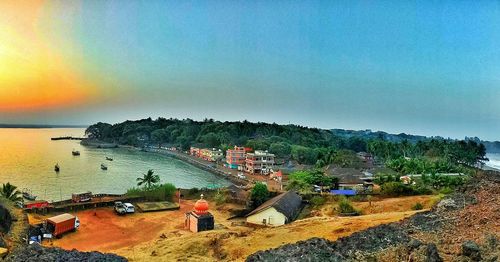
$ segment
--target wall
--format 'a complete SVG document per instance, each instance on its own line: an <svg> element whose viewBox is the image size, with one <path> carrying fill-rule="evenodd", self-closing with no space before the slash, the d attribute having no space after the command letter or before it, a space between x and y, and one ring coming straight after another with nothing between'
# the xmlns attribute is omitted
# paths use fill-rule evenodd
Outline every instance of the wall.
<svg viewBox="0 0 500 262"><path fill-rule="evenodd" d="M263 225L263 219L266 219L266 223L269 223L266 225L277 226L284 225L286 222L286 217L281 213L277 211L274 207L271 207L258 213L247 217L246 221L249 223Z"/></svg>

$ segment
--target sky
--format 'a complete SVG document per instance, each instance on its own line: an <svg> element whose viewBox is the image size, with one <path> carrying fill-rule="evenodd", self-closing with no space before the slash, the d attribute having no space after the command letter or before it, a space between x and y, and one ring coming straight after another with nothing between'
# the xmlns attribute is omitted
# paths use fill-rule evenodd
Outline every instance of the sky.
<svg viewBox="0 0 500 262"><path fill-rule="evenodd" d="M500 4L494 1L192 1L110 1L98 0L76 1L6 1L0 2L0 123L21 124L91 124L99 121L115 123L130 119L165 117L228 120L242 120L297 124L322 128L367 129L458 138L474 136L489 140L500 140Z"/></svg>

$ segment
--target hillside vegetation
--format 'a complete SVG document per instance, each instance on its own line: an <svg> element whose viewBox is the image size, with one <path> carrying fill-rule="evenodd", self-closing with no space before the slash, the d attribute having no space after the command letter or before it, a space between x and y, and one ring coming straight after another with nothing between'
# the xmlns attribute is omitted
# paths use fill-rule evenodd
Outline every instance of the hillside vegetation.
<svg viewBox="0 0 500 262"><path fill-rule="evenodd" d="M321 167L334 163L340 166L355 166L359 164L356 160L355 153L364 151L372 153L377 159L383 162L401 159L413 158L418 159L428 167L432 167L437 162L441 172L453 172L462 167L471 167L486 160L485 156L486 150L483 144L474 140L459 141L440 138L411 140L406 139L396 140L387 140L386 136L360 135L351 136L336 130L328 130L292 125L283 125L263 123L239 122L222 122L209 119L202 121L171 119L159 118L155 120L149 118L136 121L127 121L113 125L105 123L97 123L87 128L86 134L89 138L107 142L140 147L145 146L175 146L185 150L192 146L219 148L225 150L235 145L241 145L258 150L267 150L281 159L293 160L301 164L315 165Z"/></svg>

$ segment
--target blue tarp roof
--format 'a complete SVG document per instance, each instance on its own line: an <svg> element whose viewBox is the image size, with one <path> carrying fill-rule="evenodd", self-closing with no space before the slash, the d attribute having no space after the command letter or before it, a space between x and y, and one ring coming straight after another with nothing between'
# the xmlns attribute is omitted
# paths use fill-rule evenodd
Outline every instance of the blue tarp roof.
<svg viewBox="0 0 500 262"><path fill-rule="evenodd" d="M331 190L330 193L336 195L342 195L351 196L356 195L356 190Z"/></svg>

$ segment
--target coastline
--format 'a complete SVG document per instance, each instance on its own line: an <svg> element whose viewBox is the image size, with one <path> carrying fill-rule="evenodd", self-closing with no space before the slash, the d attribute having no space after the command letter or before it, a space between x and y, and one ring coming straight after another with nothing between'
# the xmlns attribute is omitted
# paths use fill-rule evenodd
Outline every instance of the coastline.
<svg viewBox="0 0 500 262"><path fill-rule="evenodd" d="M195 158L191 156L184 153L175 151L158 148L141 148L128 145L121 145L117 144L98 141L90 141L87 139L81 140L81 145L86 146L100 148L122 148L140 151L150 153L154 153L173 158L177 159L183 162L191 165L197 168L211 173L227 180L232 184L240 187L246 186L252 182L247 179L242 179L237 177L237 171L223 167L218 166L214 163Z"/></svg>

